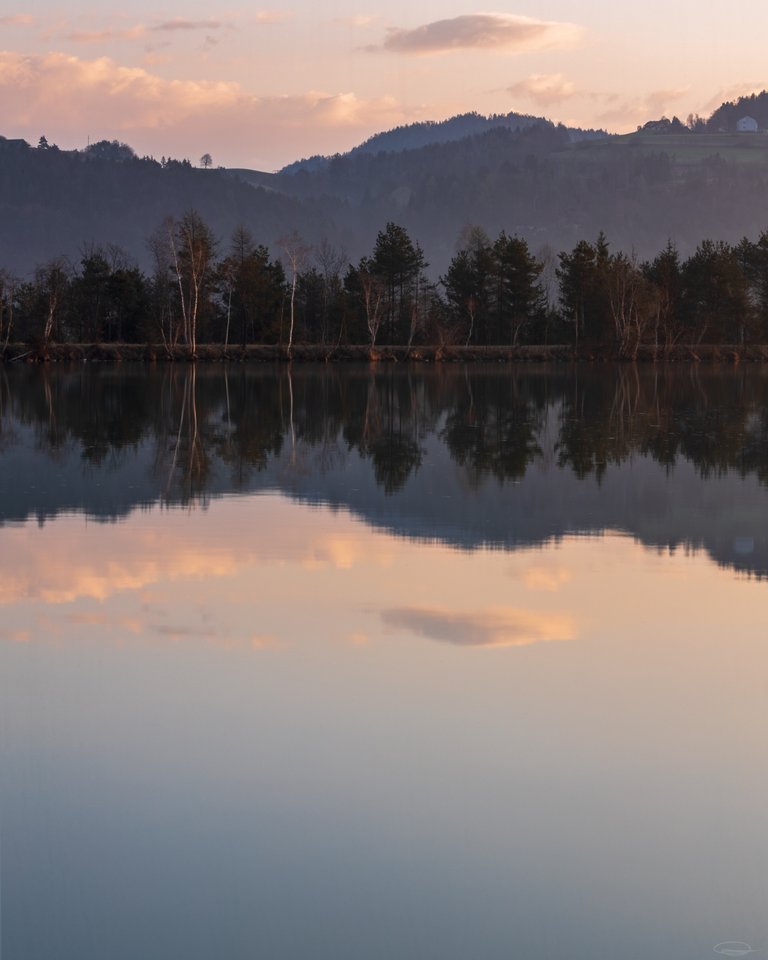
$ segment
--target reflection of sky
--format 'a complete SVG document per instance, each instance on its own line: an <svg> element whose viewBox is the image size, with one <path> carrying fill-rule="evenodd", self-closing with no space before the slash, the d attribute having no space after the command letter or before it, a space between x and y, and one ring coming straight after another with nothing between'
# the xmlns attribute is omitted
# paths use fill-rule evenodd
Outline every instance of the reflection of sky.
<svg viewBox="0 0 768 960"><path fill-rule="evenodd" d="M372 532L347 514L266 496L215 501L206 512L147 511L116 526L65 516L41 528L29 524L0 529L0 663L3 741L2 820L3 956L73 956L484 957L704 956L727 938L763 941L768 853L763 752L766 720L765 584L732 575L703 556L651 552L625 537L571 538L539 550L463 551Z"/></svg>

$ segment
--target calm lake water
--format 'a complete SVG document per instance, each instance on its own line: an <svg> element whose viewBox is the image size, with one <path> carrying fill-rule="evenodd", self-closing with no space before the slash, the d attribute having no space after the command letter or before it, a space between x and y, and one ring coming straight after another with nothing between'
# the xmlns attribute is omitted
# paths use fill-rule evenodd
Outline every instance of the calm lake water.
<svg viewBox="0 0 768 960"><path fill-rule="evenodd" d="M768 950L768 582L768 370L758 369L509 368L200 368L177 365L152 369L0 369L0 952L3 960L229 960L446 960L700 958Z"/></svg>

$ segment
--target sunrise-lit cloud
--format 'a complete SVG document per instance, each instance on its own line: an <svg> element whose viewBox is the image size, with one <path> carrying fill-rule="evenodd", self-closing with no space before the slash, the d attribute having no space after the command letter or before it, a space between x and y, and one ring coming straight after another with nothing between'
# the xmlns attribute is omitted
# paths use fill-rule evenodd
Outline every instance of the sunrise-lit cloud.
<svg viewBox="0 0 768 960"><path fill-rule="evenodd" d="M351 92L310 91L295 95L260 97L250 94L236 82L197 80L169 80L141 67L119 65L108 57L85 59L62 53L29 56L0 51L0 97L5 105L4 130L35 138L43 129L49 139L81 138L85 116L92 135L129 140L140 152L168 153L171 145L181 152L199 152L237 128L241 152L267 158L271 143L284 154L288 145L306 144L314 139L315 152L330 151L340 142L340 132L346 132L351 145L368 132L405 122L411 117L392 96L364 99Z"/></svg>
<svg viewBox="0 0 768 960"><path fill-rule="evenodd" d="M411 29L390 28L380 49L403 54L439 54L457 51L476 50L497 50L507 52L523 52L561 47L571 45L581 36L581 29L573 23L545 21L527 17L501 13L477 13L436 21Z"/></svg>
<svg viewBox="0 0 768 960"><path fill-rule="evenodd" d="M153 32L197 31L200 30L214 30L221 29L224 25L222 22L214 20L190 20L180 17L164 21L149 28Z"/></svg>
<svg viewBox="0 0 768 960"><path fill-rule="evenodd" d="M275 24L284 22L292 18L293 14L289 11L267 10L261 10L252 15L252 19L259 24Z"/></svg>
<svg viewBox="0 0 768 960"><path fill-rule="evenodd" d="M615 97L596 94L595 98L601 98L612 105L598 114L597 118L601 123L614 124L618 127L627 129L650 120L658 119L669 112L673 112L672 108L688 93L688 87L680 87L653 91L642 97L629 100L623 100Z"/></svg>
<svg viewBox="0 0 768 960"><path fill-rule="evenodd" d="M740 82L720 89L704 104L702 109L705 114L710 114L725 102L730 102L735 101L742 97L745 97L760 93L764 90L768 89L768 80L757 82Z"/></svg>
<svg viewBox="0 0 768 960"><path fill-rule="evenodd" d="M66 35L66 39L74 43L93 44L100 44L115 41L125 40L130 41L144 39L147 34L147 28L141 24L137 24L136 26L124 29L111 29L87 31L75 31Z"/></svg>
<svg viewBox="0 0 768 960"><path fill-rule="evenodd" d="M423 637L457 646L476 647L519 647L546 641L573 639L576 635L575 626L570 618L560 615L520 609L502 609L473 613L455 612L444 610L409 607L386 610L381 613L382 620L389 626L398 629L403 629Z"/></svg>
<svg viewBox="0 0 768 960"><path fill-rule="evenodd" d="M146 40L154 35L179 32L186 33L203 31L207 32L220 30L231 27L231 24L212 19L204 20L189 20L181 18L176 18L155 24L147 25L140 23L130 27L112 28L97 30L85 30L69 32L65 38L71 42L96 45L117 41L131 41Z"/></svg>
<svg viewBox="0 0 768 960"><path fill-rule="evenodd" d="M351 16L334 18L332 22L338 25L360 29L368 27L379 20L379 16L369 15L355 15Z"/></svg>
<svg viewBox="0 0 768 960"><path fill-rule="evenodd" d="M15 15L10 15L0 16L0 26L30 26L35 24L35 19L33 16L26 14L17 14Z"/></svg>
<svg viewBox="0 0 768 960"><path fill-rule="evenodd" d="M507 90L512 96L526 98L541 107L546 108L577 95L577 89L574 83L559 74L534 74L510 86Z"/></svg>

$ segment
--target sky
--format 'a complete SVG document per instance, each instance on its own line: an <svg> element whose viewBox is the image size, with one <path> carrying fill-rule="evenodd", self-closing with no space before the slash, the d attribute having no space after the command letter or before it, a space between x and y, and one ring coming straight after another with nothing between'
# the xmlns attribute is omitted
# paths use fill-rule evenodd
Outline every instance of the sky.
<svg viewBox="0 0 768 960"><path fill-rule="evenodd" d="M185 157L196 163L207 152L217 165L273 170L302 157L343 152L377 132L416 121L444 119L458 113L531 113L575 125L625 132L662 115L709 114L720 102L768 87L764 37L768 36L768 5L762 0L739 0L739 4L659 0L629 5L610 0L520 0L488 6L468 0L388 0L338 0L323 4L299 0L262 6L234 1L214 6L202 0L136 0L126 7L75 0L2 0L0 7L0 135L37 142L41 135L68 150L102 139L127 141L141 155Z"/></svg>

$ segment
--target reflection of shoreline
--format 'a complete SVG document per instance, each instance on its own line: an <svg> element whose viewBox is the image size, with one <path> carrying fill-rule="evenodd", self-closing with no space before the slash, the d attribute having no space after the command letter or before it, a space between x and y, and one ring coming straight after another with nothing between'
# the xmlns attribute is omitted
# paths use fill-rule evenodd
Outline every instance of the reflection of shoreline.
<svg viewBox="0 0 768 960"><path fill-rule="evenodd" d="M768 535L764 523L768 469L768 379L758 370L640 370L630 367L545 372L518 367L486 372L461 367L424 372L392 367L309 370L198 369L169 365L150 374L135 370L24 371L4 378L0 414L0 522L53 517L72 510L97 519L116 519L139 507L205 504L215 496L273 490L304 501L349 509L368 523L407 537L435 539L466 549L487 545L508 549L555 540L571 532L624 531L651 547L704 549L721 564L759 576L768 573Z"/></svg>
<svg viewBox="0 0 768 960"><path fill-rule="evenodd" d="M575 361L613 361L616 355L594 346L577 353L572 344L548 345L502 345L480 346L457 344L421 345L417 347L397 346L293 344L289 358L286 345L254 344L231 346L220 344L196 344L194 362L201 365L207 362L262 363L291 360L298 363L323 364L328 362L365 363L372 362L449 363L491 364L500 362L547 363L569 364ZM193 361L191 348L180 345L156 344L68 343L46 345L44 354L31 349L27 344L10 344L6 351L0 353L0 367L16 362L77 364L85 362L106 364L129 363L133 364L184 363ZM756 344L705 344L675 344L667 348L644 344L639 346L635 360L641 363L691 363L724 364L768 362L768 346Z"/></svg>

